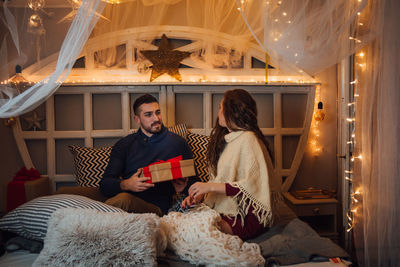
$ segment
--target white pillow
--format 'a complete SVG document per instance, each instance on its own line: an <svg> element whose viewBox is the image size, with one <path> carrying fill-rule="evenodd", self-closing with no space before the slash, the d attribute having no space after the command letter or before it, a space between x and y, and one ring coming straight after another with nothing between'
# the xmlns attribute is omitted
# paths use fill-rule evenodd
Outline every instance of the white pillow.
<svg viewBox="0 0 400 267"><path fill-rule="evenodd" d="M65 208L54 212L49 222L48 232L44 241L44 248L32 266L149 266L157 266L157 252L162 253L166 247L166 237L160 230L159 217L154 214L109 213L92 210L88 210L69 208Z"/></svg>

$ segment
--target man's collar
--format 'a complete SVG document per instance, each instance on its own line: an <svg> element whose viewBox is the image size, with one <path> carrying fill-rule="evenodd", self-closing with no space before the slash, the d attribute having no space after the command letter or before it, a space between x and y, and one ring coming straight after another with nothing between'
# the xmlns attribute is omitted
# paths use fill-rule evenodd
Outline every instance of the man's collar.
<svg viewBox="0 0 400 267"><path fill-rule="evenodd" d="M137 132L142 138L146 143L148 141L155 142L163 138L168 130L167 129L163 124L160 132L154 134L150 137L145 134L140 127Z"/></svg>

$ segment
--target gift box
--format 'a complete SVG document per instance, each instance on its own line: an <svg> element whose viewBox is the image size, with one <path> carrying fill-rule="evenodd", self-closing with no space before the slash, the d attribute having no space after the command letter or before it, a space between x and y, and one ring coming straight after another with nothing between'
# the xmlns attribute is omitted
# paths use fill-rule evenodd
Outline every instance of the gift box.
<svg viewBox="0 0 400 267"><path fill-rule="evenodd" d="M151 179L145 182L150 183L155 183L167 181L193 176L195 175L194 159L182 160L182 155L177 157L173 158L166 161L160 161L153 163L146 167L144 167L142 172L139 177L147 177Z"/></svg>
<svg viewBox="0 0 400 267"><path fill-rule="evenodd" d="M28 170L24 167L14 176L12 181L9 182L7 186L7 211L11 211L22 204L37 197L51 194L50 187L49 178L41 176L38 171L32 168Z"/></svg>

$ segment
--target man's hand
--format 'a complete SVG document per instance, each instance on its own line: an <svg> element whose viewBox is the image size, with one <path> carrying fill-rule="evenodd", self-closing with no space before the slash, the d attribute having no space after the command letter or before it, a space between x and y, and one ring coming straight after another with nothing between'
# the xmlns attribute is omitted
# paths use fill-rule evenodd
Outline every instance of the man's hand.
<svg viewBox="0 0 400 267"><path fill-rule="evenodd" d="M180 193L184 190L187 185L188 181L188 178L182 178L180 179L176 179L172 180L172 183L175 189L176 193Z"/></svg>
<svg viewBox="0 0 400 267"><path fill-rule="evenodd" d="M122 190L126 191L141 192L155 186L154 184L150 183L146 183L146 181L150 179L148 177L138 178L142 170L141 167L138 171L129 178L121 181L120 186Z"/></svg>

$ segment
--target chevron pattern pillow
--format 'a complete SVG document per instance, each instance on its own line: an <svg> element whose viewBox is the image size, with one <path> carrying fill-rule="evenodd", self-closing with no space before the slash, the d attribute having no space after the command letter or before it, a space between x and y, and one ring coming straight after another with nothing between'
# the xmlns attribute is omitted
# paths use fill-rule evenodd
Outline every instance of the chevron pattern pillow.
<svg viewBox="0 0 400 267"><path fill-rule="evenodd" d="M187 129L186 124L176 124L178 125L168 127L168 129L169 131L174 133L182 137L186 140L187 138Z"/></svg>
<svg viewBox="0 0 400 267"><path fill-rule="evenodd" d="M206 153L209 140L208 136L188 132L187 137L187 141L192 151L196 167L196 169L198 176L201 180L201 181L205 182L209 180L208 167L206 163Z"/></svg>
<svg viewBox="0 0 400 267"><path fill-rule="evenodd" d="M73 154L74 160L74 164L76 181L80 186L93 187L98 187L109 161L109 158L111 153L112 147L95 148L78 146L70 145L69 148L70 152Z"/></svg>

